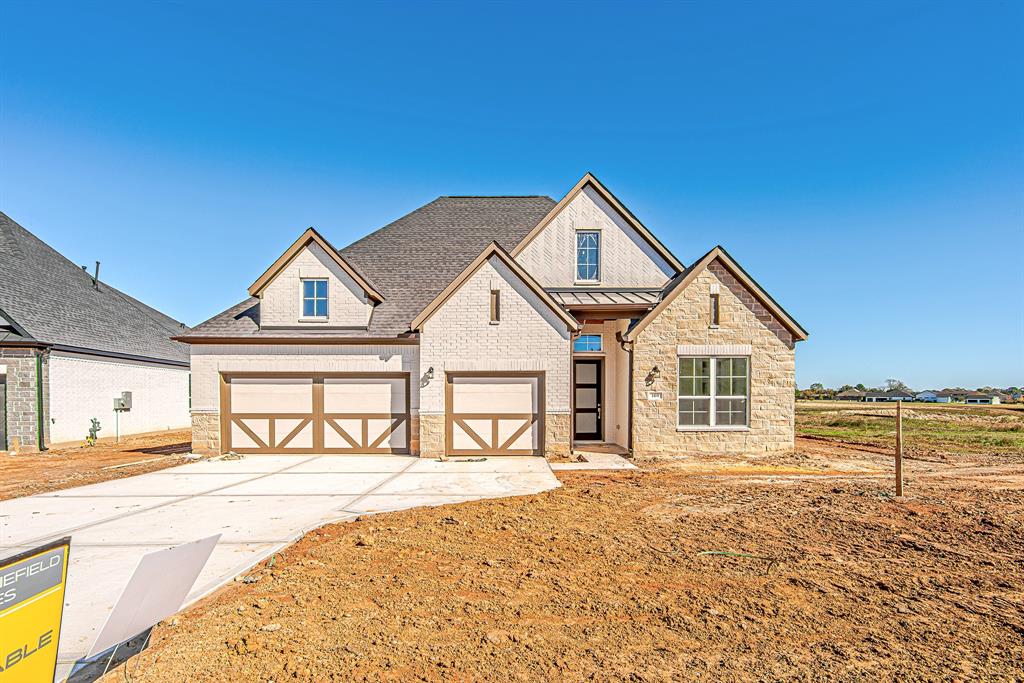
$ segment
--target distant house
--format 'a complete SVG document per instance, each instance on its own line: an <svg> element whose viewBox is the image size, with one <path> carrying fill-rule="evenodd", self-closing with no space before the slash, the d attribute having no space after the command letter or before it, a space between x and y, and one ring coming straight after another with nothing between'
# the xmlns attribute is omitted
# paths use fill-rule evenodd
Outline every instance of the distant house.
<svg viewBox="0 0 1024 683"><path fill-rule="evenodd" d="M896 390L888 391L867 391L864 398L864 402L909 402L914 401L914 394L906 391Z"/></svg>
<svg viewBox="0 0 1024 683"><path fill-rule="evenodd" d="M917 393L915 396L915 400L919 402L942 403L951 403L953 400L953 395L951 392L943 390L928 390Z"/></svg>
<svg viewBox="0 0 1024 683"><path fill-rule="evenodd" d="M855 401L864 401L866 392L855 389L848 389L837 393L834 397L834 400Z"/></svg>
<svg viewBox="0 0 1024 683"><path fill-rule="evenodd" d="M966 392L964 400L965 403L970 404L1000 404L1001 400L998 394L974 391Z"/></svg>

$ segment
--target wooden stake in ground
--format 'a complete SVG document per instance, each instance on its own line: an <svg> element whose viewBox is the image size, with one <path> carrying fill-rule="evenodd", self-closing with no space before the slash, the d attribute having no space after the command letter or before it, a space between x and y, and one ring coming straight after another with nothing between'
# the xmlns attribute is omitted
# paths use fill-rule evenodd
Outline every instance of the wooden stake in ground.
<svg viewBox="0 0 1024 683"><path fill-rule="evenodd" d="M902 435L902 401L897 401L896 416L896 438L895 461L896 490L895 494L898 498L903 496L903 469L902 458L903 454Z"/></svg>

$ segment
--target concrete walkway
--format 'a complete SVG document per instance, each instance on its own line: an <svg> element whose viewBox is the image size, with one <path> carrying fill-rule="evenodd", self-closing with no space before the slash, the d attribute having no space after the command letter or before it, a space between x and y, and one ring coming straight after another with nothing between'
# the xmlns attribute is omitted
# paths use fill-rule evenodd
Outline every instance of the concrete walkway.
<svg viewBox="0 0 1024 683"><path fill-rule="evenodd" d="M351 519L358 515L487 498L532 494L560 486L544 459L525 457L488 458L478 463L455 459L449 462L396 456L251 456L238 460L204 461L137 476L40 495L0 502L0 555L6 556L68 534L72 536L68 586L58 658L58 681L67 674L73 661L85 656L141 557L149 552L220 533L222 537L188 598L189 603L209 593L294 541L307 531L327 523Z"/></svg>

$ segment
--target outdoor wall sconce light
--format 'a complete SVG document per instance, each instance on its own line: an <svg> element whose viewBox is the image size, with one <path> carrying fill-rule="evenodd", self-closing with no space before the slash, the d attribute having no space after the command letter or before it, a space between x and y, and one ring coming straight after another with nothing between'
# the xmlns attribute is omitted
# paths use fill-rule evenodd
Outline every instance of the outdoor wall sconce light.
<svg viewBox="0 0 1024 683"><path fill-rule="evenodd" d="M660 370L658 366L654 366L650 371L645 378L645 384L649 386L653 385L656 380L660 377Z"/></svg>
<svg viewBox="0 0 1024 683"><path fill-rule="evenodd" d="M434 377L434 369L432 365L424 374L421 379L421 387L425 387Z"/></svg>

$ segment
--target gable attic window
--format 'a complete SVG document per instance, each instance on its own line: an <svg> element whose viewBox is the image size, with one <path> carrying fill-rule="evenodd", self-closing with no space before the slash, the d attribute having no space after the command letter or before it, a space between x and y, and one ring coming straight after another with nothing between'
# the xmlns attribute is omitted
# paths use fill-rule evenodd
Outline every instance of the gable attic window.
<svg viewBox="0 0 1024 683"><path fill-rule="evenodd" d="M328 284L327 279L302 279L302 318L327 318L329 309L328 306Z"/></svg>
<svg viewBox="0 0 1024 683"><path fill-rule="evenodd" d="M492 289L490 292L490 324L498 324L500 321L500 290Z"/></svg>
<svg viewBox="0 0 1024 683"><path fill-rule="evenodd" d="M600 231L576 231L576 282L595 283L600 281Z"/></svg>
<svg viewBox="0 0 1024 683"><path fill-rule="evenodd" d="M720 293L712 293L710 296L710 325L717 328L720 324Z"/></svg>

